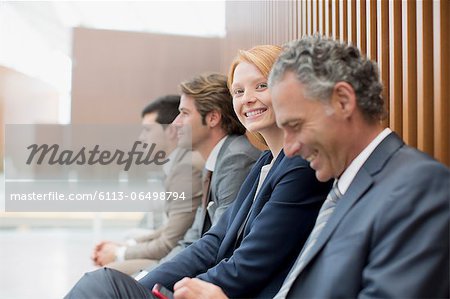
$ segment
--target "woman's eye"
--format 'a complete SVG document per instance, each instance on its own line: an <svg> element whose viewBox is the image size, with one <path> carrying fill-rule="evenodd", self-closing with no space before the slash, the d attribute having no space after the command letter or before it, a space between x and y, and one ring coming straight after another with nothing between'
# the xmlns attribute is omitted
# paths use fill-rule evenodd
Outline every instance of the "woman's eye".
<svg viewBox="0 0 450 299"><path fill-rule="evenodd" d="M233 95L236 96L240 95L244 92L243 91L242 89L236 89L233 91Z"/></svg>
<svg viewBox="0 0 450 299"><path fill-rule="evenodd" d="M266 83L261 83L257 85L257 89L264 89L268 87L268 84Z"/></svg>

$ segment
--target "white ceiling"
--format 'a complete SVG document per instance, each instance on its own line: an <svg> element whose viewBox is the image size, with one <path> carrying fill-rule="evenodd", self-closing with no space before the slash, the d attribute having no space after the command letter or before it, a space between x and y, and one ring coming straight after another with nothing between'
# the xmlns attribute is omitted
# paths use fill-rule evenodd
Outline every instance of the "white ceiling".
<svg viewBox="0 0 450 299"><path fill-rule="evenodd" d="M8 1L0 3L0 9L8 9L12 11L25 22L29 24L48 44L70 56L71 28L76 27L159 33L204 36L225 36L225 1L169 1L164 1L54 1L22 2Z"/></svg>
<svg viewBox="0 0 450 299"><path fill-rule="evenodd" d="M113 1L41 1L37 2L25 1L0 1L0 65L5 66L41 80L57 88L61 95L60 112L61 123L68 123L70 116L70 99L72 62L71 58L72 40L72 27L78 27L171 34L203 36L207 37L225 36L225 0L193 1Z"/></svg>

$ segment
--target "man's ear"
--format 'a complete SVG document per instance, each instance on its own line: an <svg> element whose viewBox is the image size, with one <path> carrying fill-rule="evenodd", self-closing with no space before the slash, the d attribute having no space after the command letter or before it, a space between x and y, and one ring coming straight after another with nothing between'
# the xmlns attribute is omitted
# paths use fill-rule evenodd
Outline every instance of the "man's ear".
<svg viewBox="0 0 450 299"><path fill-rule="evenodd" d="M220 124L221 120L221 114L219 111L215 110L211 111L206 115L206 122L208 127L213 128Z"/></svg>
<svg viewBox="0 0 450 299"><path fill-rule="evenodd" d="M357 101L355 92L353 88L349 83L345 82L338 82L334 87L331 98L331 104L334 109L334 112L338 115L347 118L351 116L357 107Z"/></svg>

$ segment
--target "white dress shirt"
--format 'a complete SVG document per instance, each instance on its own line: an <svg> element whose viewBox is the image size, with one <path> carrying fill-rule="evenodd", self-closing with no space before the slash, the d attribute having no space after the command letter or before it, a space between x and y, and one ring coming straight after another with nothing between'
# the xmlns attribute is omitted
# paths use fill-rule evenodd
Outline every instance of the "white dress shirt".
<svg viewBox="0 0 450 299"><path fill-rule="evenodd" d="M382 132L377 135L351 163L344 171L338 180L338 188L343 196L347 190L354 179L356 175L362 166L364 164L375 149L392 131L390 128L385 128Z"/></svg>

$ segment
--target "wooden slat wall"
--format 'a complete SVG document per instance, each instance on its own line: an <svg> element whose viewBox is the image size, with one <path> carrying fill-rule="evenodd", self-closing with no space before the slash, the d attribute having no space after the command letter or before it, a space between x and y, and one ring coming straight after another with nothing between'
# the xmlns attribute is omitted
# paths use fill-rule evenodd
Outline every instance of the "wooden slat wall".
<svg viewBox="0 0 450 299"><path fill-rule="evenodd" d="M238 49L247 49L259 44L281 44L304 35L317 32L356 44L363 54L378 62L384 86L384 95L389 113L386 123L404 139L407 143L428 153L444 163L450 166L450 121L450 1L446 0L287 0L266 0L264 1L226 1L226 12L227 36L225 43L224 63L223 67L225 71Z"/></svg>

